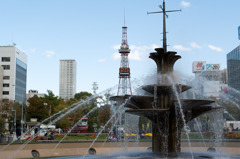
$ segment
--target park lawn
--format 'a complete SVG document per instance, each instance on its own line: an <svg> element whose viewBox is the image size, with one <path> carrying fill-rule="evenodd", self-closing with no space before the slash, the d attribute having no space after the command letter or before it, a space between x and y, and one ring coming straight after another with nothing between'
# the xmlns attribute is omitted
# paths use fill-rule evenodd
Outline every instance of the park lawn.
<svg viewBox="0 0 240 159"><path fill-rule="evenodd" d="M88 135L90 136L86 135L88 136L82 135L78 135L74 136L66 136L64 140L74 140L72 141L77 140L94 140L96 137L96 135ZM105 140L107 137L107 135L103 134L105 135L100 135L98 138L98 139L103 140ZM60 140L63 138L61 137L56 137L55 140Z"/></svg>
<svg viewBox="0 0 240 159"><path fill-rule="evenodd" d="M94 140L96 137L96 135L77 135L75 136L66 136L63 140L66 141L75 141L84 140L82 141L87 140ZM103 134L104 135L100 135L97 140L105 140L107 137L107 135ZM55 138L54 140L62 140L63 137L64 135L56 137ZM45 141L37 138L33 140L30 142ZM24 143L28 140L22 140L22 143ZM17 143L17 141L14 142ZM50 139L49 141L51 141Z"/></svg>

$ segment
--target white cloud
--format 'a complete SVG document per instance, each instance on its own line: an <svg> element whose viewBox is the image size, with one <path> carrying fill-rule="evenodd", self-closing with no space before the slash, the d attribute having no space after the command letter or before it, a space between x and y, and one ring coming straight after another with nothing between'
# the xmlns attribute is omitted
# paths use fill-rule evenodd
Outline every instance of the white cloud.
<svg viewBox="0 0 240 159"><path fill-rule="evenodd" d="M35 53L36 51L36 49L34 48L30 49L29 50L30 53Z"/></svg>
<svg viewBox="0 0 240 159"><path fill-rule="evenodd" d="M45 55L49 58L50 58L54 55L57 54L53 51L47 50L46 52L45 50Z"/></svg>
<svg viewBox="0 0 240 159"><path fill-rule="evenodd" d="M198 48L198 49L202 47L197 44L198 43L193 42L189 44L191 45L190 46L193 48Z"/></svg>
<svg viewBox="0 0 240 159"><path fill-rule="evenodd" d="M181 51L191 51L191 49L189 48L187 48L181 45L174 45L173 48Z"/></svg>
<svg viewBox="0 0 240 159"><path fill-rule="evenodd" d="M120 45L115 45L112 47L115 51L116 50L120 49Z"/></svg>
<svg viewBox="0 0 240 159"><path fill-rule="evenodd" d="M22 52L29 53L35 53L36 51L36 49L35 48L32 48L25 50Z"/></svg>
<svg viewBox="0 0 240 159"><path fill-rule="evenodd" d="M219 52L220 52L224 51L220 48L212 45L208 45L208 47L212 50Z"/></svg>
<svg viewBox="0 0 240 159"><path fill-rule="evenodd" d="M99 59L98 61L99 63L103 63L106 62L106 59Z"/></svg>
<svg viewBox="0 0 240 159"><path fill-rule="evenodd" d="M136 50L132 51L129 55L129 59L134 60L140 61L141 59L141 57L139 56L141 56L138 50Z"/></svg>
<svg viewBox="0 0 240 159"><path fill-rule="evenodd" d="M119 53L115 52L112 56L112 57L114 60L119 59L121 58L119 57L121 57Z"/></svg>
<svg viewBox="0 0 240 159"><path fill-rule="evenodd" d="M147 58L150 52L154 52L154 49L160 47L155 44L153 44L148 46L144 45L146 46L141 46L131 45L128 47L132 50L131 51L129 55L129 59L131 60L135 60L139 61L145 58ZM113 59L120 59L120 54L117 52L115 52L112 56ZM120 45L117 45L113 46L114 51L115 50L118 50L120 47Z"/></svg>
<svg viewBox="0 0 240 159"><path fill-rule="evenodd" d="M190 7L191 4L189 3L191 2L183 1L182 0L181 5L184 7Z"/></svg>

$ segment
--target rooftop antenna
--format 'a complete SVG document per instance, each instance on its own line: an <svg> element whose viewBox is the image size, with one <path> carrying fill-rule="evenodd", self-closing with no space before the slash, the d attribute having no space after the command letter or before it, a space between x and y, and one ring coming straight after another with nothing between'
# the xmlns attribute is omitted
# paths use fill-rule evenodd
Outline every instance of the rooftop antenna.
<svg viewBox="0 0 240 159"><path fill-rule="evenodd" d="M124 9L124 27L125 25L125 7Z"/></svg>
<svg viewBox="0 0 240 159"><path fill-rule="evenodd" d="M165 8L165 0L163 0L163 5L159 5L159 8L163 9L161 10L163 11L151 12L147 12L147 14L164 13L163 14L163 43L164 53L168 52L167 51L167 46L166 31L166 22L165 18L167 17L168 19L168 15L165 13L168 12L177 12L182 10L167 10L166 12Z"/></svg>
<svg viewBox="0 0 240 159"><path fill-rule="evenodd" d="M97 89L98 91L98 86L97 82L93 82L92 86L93 86L92 90L93 88L93 93L95 96Z"/></svg>

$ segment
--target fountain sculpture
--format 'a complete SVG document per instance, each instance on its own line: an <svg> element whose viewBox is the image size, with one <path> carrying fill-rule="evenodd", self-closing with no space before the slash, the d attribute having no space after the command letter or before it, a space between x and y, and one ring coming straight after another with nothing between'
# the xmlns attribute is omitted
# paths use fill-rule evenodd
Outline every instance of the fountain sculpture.
<svg viewBox="0 0 240 159"><path fill-rule="evenodd" d="M180 84L173 84L171 77L173 71L173 67L176 61L182 57L175 52L171 51L167 51L166 36L166 31L165 20L166 12L174 12L172 11L165 11L165 3L163 0L163 6L159 7L164 11L157 12L153 12L149 13L163 13L163 48L155 48L156 52L150 53L149 58L153 59L157 65L158 80L157 84L143 86L142 89L147 92L151 94L147 96L138 96L134 95L130 96L129 95L121 96L114 96L109 99L120 103L124 103L126 99L124 107L131 108L125 112L140 116L144 116L152 121L152 151L156 153L170 153L175 155L179 152L181 148L180 139L181 131L185 124L204 113L217 108L210 105L215 102L211 100L199 100L179 99L178 95L192 87ZM160 82L164 80L164 83Z"/></svg>
<svg viewBox="0 0 240 159"><path fill-rule="evenodd" d="M182 57L171 51L165 53L163 48L155 48L157 52L151 53L149 57L155 61L157 65L157 71L160 76L160 80L169 81L169 83L150 85L143 86L142 89L153 95L148 96L127 96L115 96L111 97L111 100L116 101L122 103L127 99L127 100L124 106L131 109L126 110L127 113L143 116L151 120L153 125L152 136L152 152L168 152L177 154L181 150L180 139L181 131L185 124L202 114L206 112L217 108L210 105L214 101L210 100L196 100L182 99L179 103L175 94L174 93L174 86L177 93L181 93L191 88L190 86L179 84L172 84L167 77L170 76L173 70L174 63ZM184 119L180 117L184 117Z"/></svg>

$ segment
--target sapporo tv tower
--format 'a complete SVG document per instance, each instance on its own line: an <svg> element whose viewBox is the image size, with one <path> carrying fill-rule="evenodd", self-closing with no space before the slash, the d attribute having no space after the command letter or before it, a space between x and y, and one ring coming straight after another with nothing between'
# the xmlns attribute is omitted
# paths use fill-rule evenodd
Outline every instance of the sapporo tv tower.
<svg viewBox="0 0 240 159"><path fill-rule="evenodd" d="M127 41L127 27L125 25L125 17L124 20L124 26L122 28L122 42L120 47L119 52L121 55L121 61L119 71L119 82L117 95L132 95L131 85L130 80L130 69L128 60L128 56L130 52L130 50Z"/></svg>

